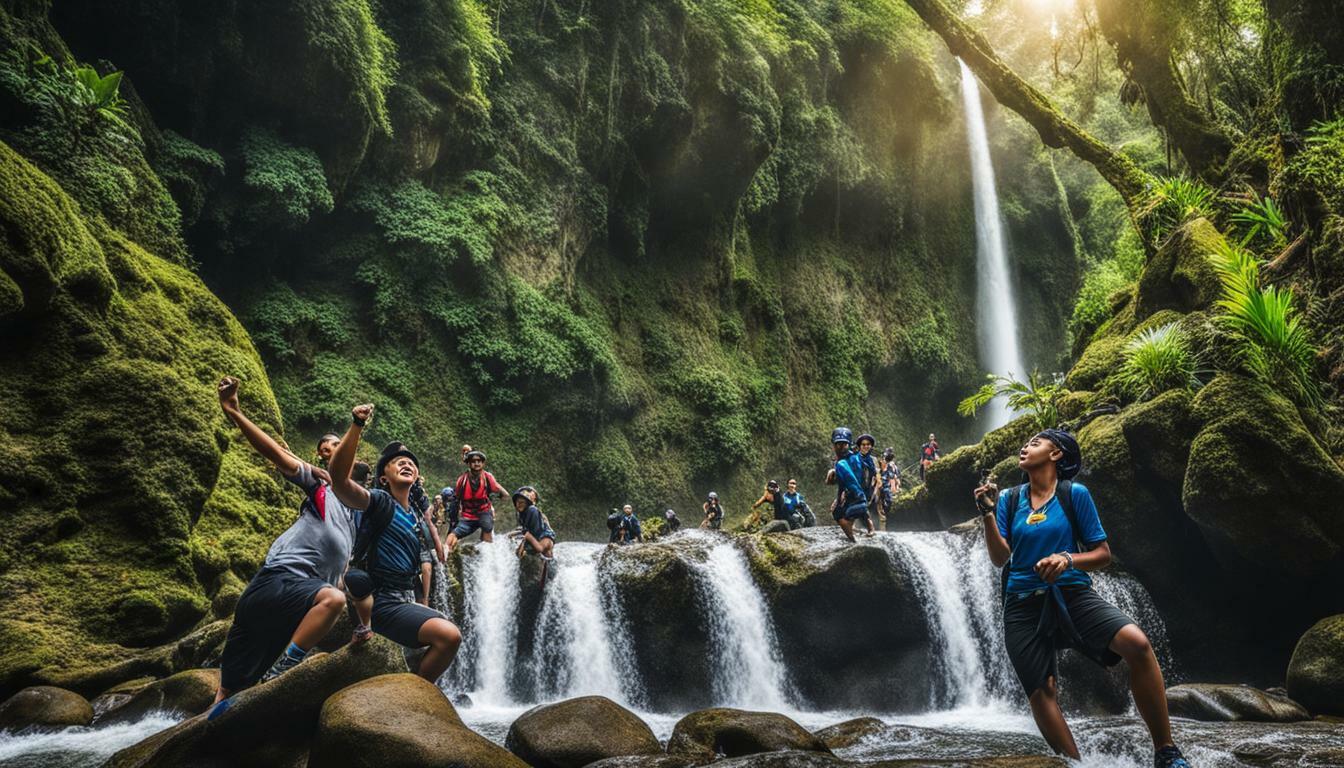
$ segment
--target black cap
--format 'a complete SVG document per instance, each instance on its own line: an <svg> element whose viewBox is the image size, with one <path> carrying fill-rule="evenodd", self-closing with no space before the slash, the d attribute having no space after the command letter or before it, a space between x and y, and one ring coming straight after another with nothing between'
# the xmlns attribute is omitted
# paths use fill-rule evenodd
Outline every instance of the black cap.
<svg viewBox="0 0 1344 768"><path fill-rule="evenodd" d="M463 463L469 463L473 457L478 457L485 461L486 457L482 451L478 450L472 450L463 455Z"/></svg>
<svg viewBox="0 0 1344 768"><path fill-rule="evenodd" d="M394 441L385 446L376 465L374 476L375 481L381 481L386 465L396 458L404 456L410 458L418 470L418 458L401 441Z"/></svg>
<svg viewBox="0 0 1344 768"><path fill-rule="evenodd" d="M1046 429L1036 435L1050 441L1064 454L1056 463L1058 475L1062 479L1071 479L1078 474L1081 467L1081 449L1075 438L1066 431L1059 429Z"/></svg>

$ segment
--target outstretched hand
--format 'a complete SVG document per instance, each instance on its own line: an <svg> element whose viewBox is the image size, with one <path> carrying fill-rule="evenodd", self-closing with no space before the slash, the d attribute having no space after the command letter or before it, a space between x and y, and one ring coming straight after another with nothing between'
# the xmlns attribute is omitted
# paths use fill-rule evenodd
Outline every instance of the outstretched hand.
<svg viewBox="0 0 1344 768"><path fill-rule="evenodd" d="M217 392L221 406L226 412L235 411L240 409L238 398L239 380L231 376L224 376L217 386Z"/></svg>

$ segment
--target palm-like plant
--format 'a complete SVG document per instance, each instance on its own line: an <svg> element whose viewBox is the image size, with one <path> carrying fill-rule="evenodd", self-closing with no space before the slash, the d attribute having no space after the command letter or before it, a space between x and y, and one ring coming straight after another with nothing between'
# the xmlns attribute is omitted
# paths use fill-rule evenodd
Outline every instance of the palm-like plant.
<svg viewBox="0 0 1344 768"><path fill-rule="evenodd" d="M1242 364L1251 373L1272 387L1285 387L1299 404L1316 407L1322 403L1320 385L1315 373L1316 350L1296 308L1291 290L1260 285L1258 263L1254 255L1240 246L1225 243L1215 255L1214 263L1220 274L1222 293L1217 305L1223 312L1219 319L1242 343L1240 354Z"/></svg>
<svg viewBox="0 0 1344 768"><path fill-rule="evenodd" d="M1257 193L1247 205L1233 214L1231 218L1234 223L1245 228L1245 233L1239 244L1245 246L1260 236L1267 241L1269 248L1279 250L1285 247L1287 243L1286 235L1289 223L1281 210L1274 201L1272 197L1266 196L1262 198Z"/></svg>
<svg viewBox="0 0 1344 768"><path fill-rule="evenodd" d="M991 374L987 376L988 382L958 405L958 414L971 418L983 407L997 397L1006 397L1008 406L1015 412L1031 412L1040 429L1047 429L1056 426L1059 420L1058 401L1068 390L1063 386L1061 374L1054 374L1048 383L1038 371L1032 371L1026 382L1018 381L1015 377Z"/></svg>
<svg viewBox="0 0 1344 768"><path fill-rule="evenodd" d="M1197 377L1198 357L1190 348L1188 340L1176 322L1158 327L1147 329L1128 342L1124 350L1124 360L1115 378L1120 388L1140 400L1147 400L1164 392L1177 389L1194 389L1200 385Z"/></svg>
<svg viewBox="0 0 1344 768"><path fill-rule="evenodd" d="M1215 193L1213 189L1199 181L1182 177L1163 177L1152 191L1146 203L1139 212L1139 217L1149 232L1153 242L1159 242L1185 222L1198 217L1214 218L1216 213L1214 207Z"/></svg>

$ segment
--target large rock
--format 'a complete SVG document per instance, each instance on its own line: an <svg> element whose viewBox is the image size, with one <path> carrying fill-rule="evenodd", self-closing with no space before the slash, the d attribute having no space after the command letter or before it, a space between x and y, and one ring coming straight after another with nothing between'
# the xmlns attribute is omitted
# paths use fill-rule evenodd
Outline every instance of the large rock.
<svg viewBox="0 0 1344 768"><path fill-rule="evenodd" d="M403 673L377 677L354 684L332 695L323 705L307 766L317 768L524 768L526 764L495 744L468 729L440 690L434 685L415 675Z"/></svg>
<svg viewBox="0 0 1344 768"><path fill-rule="evenodd" d="M219 684L220 673L219 669L197 669L181 672L143 687L122 704L103 714L98 721L100 726L137 720L154 711L169 711L192 715L201 713L212 703Z"/></svg>
<svg viewBox="0 0 1344 768"><path fill-rule="evenodd" d="M661 755L629 756L610 758L604 759L590 764L585 768L685 768L698 764L685 756L661 754Z"/></svg>
<svg viewBox="0 0 1344 768"><path fill-rule="evenodd" d="M1292 655L1287 672L1287 689L1290 696L1315 714L1344 716L1344 613L1320 620L1301 637Z"/></svg>
<svg viewBox="0 0 1344 768"><path fill-rule="evenodd" d="M1166 690L1169 710L1172 716L1205 721L1225 722L1229 721L1296 722L1310 719L1309 713L1299 704L1287 698L1245 685L1195 684L1176 685Z"/></svg>
<svg viewBox="0 0 1344 768"><path fill-rule="evenodd" d="M1136 317L1141 321L1161 310L1174 310L1182 313L1209 308L1219 295L1220 281L1211 259L1225 242L1221 234L1207 219L1198 218L1182 226L1168 239L1146 265L1140 278L1135 298Z"/></svg>
<svg viewBox="0 0 1344 768"><path fill-rule="evenodd" d="M280 677L237 694L211 721L201 714L114 754L107 764L108 768L165 768L190 764L199 768L230 768L239 764L289 766L303 763L325 701L337 692L357 682L380 675L406 671L399 646L377 636L364 645L346 647L334 653L311 658Z"/></svg>
<svg viewBox="0 0 1344 768"><path fill-rule="evenodd" d="M668 742L667 749L669 754L684 755L696 760L711 760L718 754L730 757L788 750L798 750L830 754L830 750L820 739L786 716L776 713L747 711L729 708L711 708L690 713L678 721Z"/></svg>
<svg viewBox="0 0 1344 768"><path fill-rule="evenodd" d="M635 755L655 755L663 753L662 746L647 724L631 711L603 696L586 696L530 709L511 724L505 743L507 748L535 768L579 768L604 758Z"/></svg>
<svg viewBox="0 0 1344 768"><path fill-rule="evenodd" d="M19 730L27 728L56 729L71 726L87 726L93 718L93 709L89 702L79 694L52 686L32 686L22 690L0 704L0 730Z"/></svg>
<svg viewBox="0 0 1344 768"><path fill-rule="evenodd" d="M888 732L891 727L879 719L872 717L860 717L841 722L813 732L829 749L834 750L850 747L866 739Z"/></svg>

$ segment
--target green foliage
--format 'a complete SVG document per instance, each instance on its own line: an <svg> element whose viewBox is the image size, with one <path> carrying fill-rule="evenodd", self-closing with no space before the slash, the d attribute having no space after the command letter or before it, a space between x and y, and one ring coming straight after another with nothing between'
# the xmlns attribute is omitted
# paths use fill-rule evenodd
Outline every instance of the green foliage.
<svg viewBox="0 0 1344 768"><path fill-rule="evenodd" d="M1141 401L1151 399L1167 391L1180 389L1193 390L1200 384L1196 375L1199 365L1198 354L1191 349L1188 339L1177 323L1170 323L1141 331L1125 345L1123 363L1116 375L1116 382L1121 389Z"/></svg>
<svg viewBox="0 0 1344 768"><path fill-rule="evenodd" d="M1062 382L1062 377L1056 374L1048 384L1038 371L1033 371L1025 382L1018 381L1015 377L989 374L987 383L974 393L961 401L957 408L958 413L965 417L973 417L982 408L998 397L1004 397L1009 408L1015 412L1030 412L1037 426L1041 429L1053 428L1059 424L1058 402L1068 393Z"/></svg>
<svg viewBox="0 0 1344 768"><path fill-rule="evenodd" d="M1287 162L1277 183L1285 196L1289 195L1303 200L1318 201L1321 207L1338 215L1344 215L1344 116L1331 121L1315 123L1307 132L1305 149L1297 153Z"/></svg>
<svg viewBox="0 0 1344 768"><path fill-rule="evenodd" d="M120 96L119 89L122 76L122 72L113 72L101 77L93 67L86 65L76 65L71 72L76 87L73 91L79 104L85 108L94 112L104 119L123 124L128 111L125 100Z"/></svg>
<svg viewBox="0 0 1344 768"><path fill-rule="evenodd" d="M347 97L371 124L390 136L392 130L386 104L386 93L393 83L397 64L395 44L377 24L369 0L300 0L294 9L307 36L307 44L315 54L320 67L313 67L314 75L319 72L338 72L348 90ZM311 82L308 87L326 90L334 85L330 82Z"/></svg>
<svg viewBox="0 0 1344 768"><path fill-rule="evenodd" d="M1270 196L1263 197L1253 193L1251 200L1231 215L1231 223L1245 230L1240 242L1240 246L1259 245L1261 251L1271 250L1280 250L1287 245L1286 234L1289 224L1282 211Z"/></svg>
<svg viewBox="0 0 1344 768"><path fill-rule="evenodd" d="M255 223L277 226L284 229L296 229L307 223L313 215L331 213L334 203L320 159L313 150L288 144L268 129L252 127L246 130L240 139L239 152L243 165L242 183L246 191L246 208L249 218Z"/></svg>
<svg viewBox="0 0 1344 768"><path fill-rule="evenodd" d="M1157 187L1150 191L1148 199L1138 214L1139 219L1147 231L1151 242L1159 243L1188 220L1199 217L1215 219L1215 191L1202 181L1179 177L1159 177Z"/></svg>
<svg viewBox="0 0 1344 768"><path fill-rule="evenodd" d="M432 192L417 181L409 180L393 187L377 184L362 187L349 202L350 210L371 215L387 245L408 249L429 263L442 267L452 264L462 257L477 267L490 262L493 256L493 240L511 209L494 193L495 178L492 174L482 171L468 174L453 188L442 194Z"/></svg>
<svg viewBox="0 0 1344 768"><path fill-rule="evenodd" d="M1220 274L1223 293L1216 306L1224 312L1219 319L1241 343L1240 358L1245 369L1272 387L1285 388L1290 396L1301 405L1318 406L1323 402L1319 379L1315 371L1317 351L1295 307L1292 291L1275 286L1261 286L1258 261L1253 254L1241 247L1227 244L1215 256L1214 263Z"/></svg>

